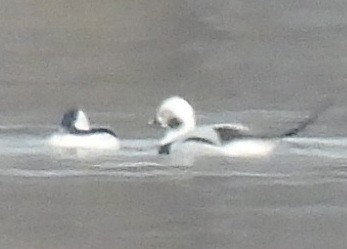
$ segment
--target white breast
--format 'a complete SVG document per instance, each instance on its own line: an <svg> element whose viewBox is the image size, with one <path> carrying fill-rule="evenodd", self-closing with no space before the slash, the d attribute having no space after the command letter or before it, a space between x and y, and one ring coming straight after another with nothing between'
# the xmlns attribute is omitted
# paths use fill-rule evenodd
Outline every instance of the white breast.
<svg viewBox="0 0 347 249"><path fill-rule="evenodd" d="M115 137L107 133L93 134L78 135L65 133L57 133L49 137L48 140L49 145L57 147L68 148L74 148L97 149L111 149L116 150L120 148L120 144L119 140Z"/></svg>
<svg viewBox="0 0 347 249"><path fill-rule="evenodd" d="M170 154L177 156L216 156L245 157L249 157L250 158L267 156L271 154L279 143L279 140L269 139L238 139L222 145L217 145L196 141L185 141L174 143L171 148Z"/></svg>
<svg viewBox="0 0 347 249"><path fill-rule="evenodd" d="M242 139L238 140L232 141L231 142L223 146L222 147L225 154L229 156L238 157L258 157L267 156L272 153L278 144L280 140L268 139Z"/></svg>

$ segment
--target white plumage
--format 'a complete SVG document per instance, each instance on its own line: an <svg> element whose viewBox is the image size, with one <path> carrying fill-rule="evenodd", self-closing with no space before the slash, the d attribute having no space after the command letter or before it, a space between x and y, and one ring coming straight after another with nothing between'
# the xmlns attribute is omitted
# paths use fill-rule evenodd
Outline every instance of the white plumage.
<svg viewBox="0 0 347 249"><path fill-rule="evenodd" d="M240 124L217 124L205 126L196 126L196 119L194 109L187 101L180 97L175 96L164 100L157 110L156 116L153 122L158 123L163 127L167 129L167 133L160 141L158 145L160 154L167 154L178 153L201 155L219 155L241 157L253 157L264 156L270 154L276 146L279 140L277 139L264 139L252 137L249 132L249 128Z"/></svg>
<svg viewBox="0 0 347 249"><path fill-rule="evenodd" d="M63 148L71 148L94 149L107 149L118 150L120 147L120 142L115 133L108 129L102 128L91 128L87 117L85 113L81 110L70 110L64 114L63 118L61 122L61 126L60 130L52 135L48 138L48 142L51 146Z"/></svg>

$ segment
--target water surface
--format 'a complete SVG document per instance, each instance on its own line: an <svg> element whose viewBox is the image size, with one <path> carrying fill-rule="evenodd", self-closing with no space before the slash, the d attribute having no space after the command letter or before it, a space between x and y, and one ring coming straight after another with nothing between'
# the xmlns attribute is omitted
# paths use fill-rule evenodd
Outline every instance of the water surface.
<svg viewBox="0 0 347 249"><path fill-rule="evenodd" d="M346 74L347 4L344 0L322 1L302 1L192 0L164 1L150 0L122 1L107 0L100 2L85 0L68 1L18 0L0 0L0 186L0 248L174 248L345 248L347 224L347 190L346 177L347 117ZM146 125L162 98L177 94L184 96L197 110L199 123L240 122L249 126L256 134L277 134L295 125L327 97L335 102L316 122L296 138L285 139L271 157L255 159L218 158L198 158L178 161L173 158L156 155L153 145L163 133ZM56 130L63 112L70 107L81 107L89 114L93 125L111 127L123 141L124 148L120 152L94 153L75 150L58 150L48 147L44 140Z"/></svg>

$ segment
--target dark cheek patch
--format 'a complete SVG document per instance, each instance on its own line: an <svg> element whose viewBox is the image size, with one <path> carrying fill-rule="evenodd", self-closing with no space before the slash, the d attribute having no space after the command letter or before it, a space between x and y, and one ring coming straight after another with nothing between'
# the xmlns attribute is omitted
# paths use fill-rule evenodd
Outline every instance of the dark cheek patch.
<svg viewBox="0 0 347 249"><path fill-rule="evenodd" d="M175 118L173 118L168 121L168 126L171 128L178 128L182 123L179 119Z"/></svg>

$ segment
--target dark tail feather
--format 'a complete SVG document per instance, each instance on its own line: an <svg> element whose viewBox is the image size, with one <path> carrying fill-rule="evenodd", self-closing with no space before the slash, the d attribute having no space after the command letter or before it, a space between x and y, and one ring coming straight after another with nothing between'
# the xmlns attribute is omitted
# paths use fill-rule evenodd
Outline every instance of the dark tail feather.
<svg viewBox="0 0 347 249"><path fill-rule="evenodd" d="M333 105L333 101L331 99L327 99L329 100L324 101L324 103L319 107L306 119L301 122L300 122L298 126L289 130L288 130L280 135L280 137L289 137L297 135L300 132L304 130L308 126L315 122L318 118L320 114L327 110L329 107Z"/></svg>

